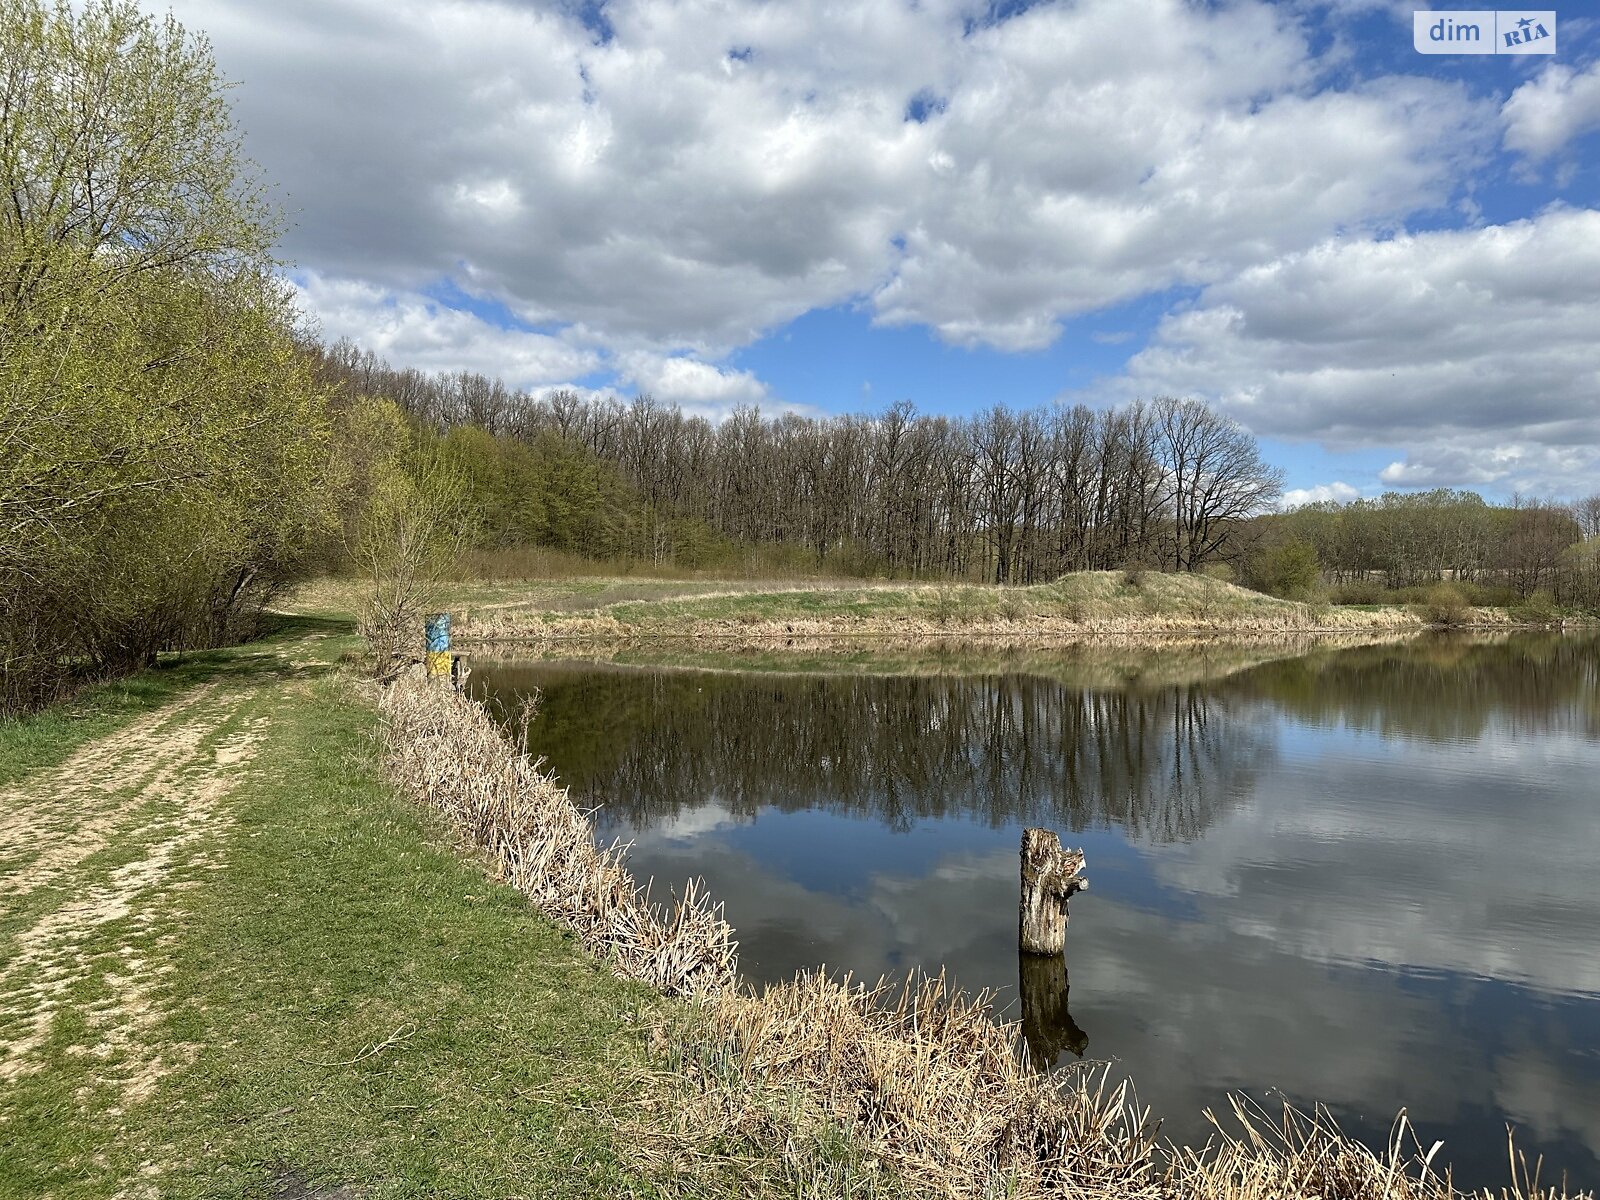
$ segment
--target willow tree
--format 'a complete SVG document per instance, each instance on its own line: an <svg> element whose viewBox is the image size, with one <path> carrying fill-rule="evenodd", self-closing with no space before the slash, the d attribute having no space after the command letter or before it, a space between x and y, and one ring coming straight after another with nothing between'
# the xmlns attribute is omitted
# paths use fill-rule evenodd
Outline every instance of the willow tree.
<svg viewBox="0 0 1600 1200"><path fill-rule="evenodd" d="M204 39L117 0L76 7L61 0L0 0L0 652L5 657L0 706L36 698L66 663L116 667L147 659L159 645L217 639L234 631L238 616L290 574L309 543L326 524L327 419L293 339L295 315L270 253L279 224L232 123L225 86Z"/></svg>

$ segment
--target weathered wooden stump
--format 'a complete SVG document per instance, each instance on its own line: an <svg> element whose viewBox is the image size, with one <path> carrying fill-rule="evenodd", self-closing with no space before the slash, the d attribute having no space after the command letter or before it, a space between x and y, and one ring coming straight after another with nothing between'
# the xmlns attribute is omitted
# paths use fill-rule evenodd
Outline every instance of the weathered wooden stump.
<svg viewBox="0 0 1600 1200"><path fill-rule="evenodd" d="M1084 851L1063 849L1057 834L1043 829L1025 829L1021 841L1021 888L1019 930L1019 947L1025 954L1058 955L1063 953L1070 897L1088 886L1081 873L1085 864Z"/></svg>
<svg viewBox="0 0 1600 1200"><path fill-rule="evenodd" d="M1069 1010L1069 983L1066 962L1062 955L1047 956L1023 953L1019 955L1019 994L1021 1002L1022 1030L1029 1061L1038 1070L1049 1070L1066 1050L1081 1059L1087 1049L1088 1035L1073 1019Z"/></svg>

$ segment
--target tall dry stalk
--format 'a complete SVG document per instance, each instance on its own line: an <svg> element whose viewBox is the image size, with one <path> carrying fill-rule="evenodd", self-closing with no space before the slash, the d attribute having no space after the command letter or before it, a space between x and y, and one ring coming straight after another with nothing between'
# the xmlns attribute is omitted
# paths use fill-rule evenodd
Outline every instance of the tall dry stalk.
<svg viewBox="0 0 1600 1200"><path fill-rule="evenodd" d="M676 1092L651 1117L670 1132L640 1144L676 1172L694 1175L711 1148L735 1157L773 1144L802 1149L826 1144L825 1131L842 1130L859 1160L880 1166L910 1194L951 1197L1074 1195L1156 1200L1165 1194L1152 1123L1126 1083L1112 1087L1104 1071L1079 1071L1057 1079L1031 1070L1019 1051L1018 1027L994 1020L990 996L951 994L943 976L867 986L817 971L755 994L726 992L708 998L657 1039L678 1082Z"/></svg>

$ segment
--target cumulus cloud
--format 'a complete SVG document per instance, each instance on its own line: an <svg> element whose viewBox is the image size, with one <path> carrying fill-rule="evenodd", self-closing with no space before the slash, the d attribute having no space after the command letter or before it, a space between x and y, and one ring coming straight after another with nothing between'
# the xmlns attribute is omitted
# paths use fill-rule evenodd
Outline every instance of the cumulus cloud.
<svg viewBox="0 0 1600 1200"><path fill-rule="evenodd" d="M1549 158L1575 138L1600 127L1600 59L1581 71L1562 63L1551 63L1533 79L1518 86L1506 101L1501 110L1506 148L1536 161Z"/></svg>
<svg viewBox="0 0 1600 1200"><path fill-rule="evenodd" d="M1212 395L1257 433L1351 445L1415 446L1384 473L1386 482L1566 487L1593 464L1572 446L1595 440L1594 369L1582 331L1596 323L1593 214L1567 211L1486 229L1391 237L1420 215L1477 221L1469 179L1499 148L1542 162L1600 123L1600 67L1548 64L1501 103L1441 77L1362 73L1340 22L1390 0L1205 5L1155 0L1141 8L1135 36L1119 0L1033 5L1002 20L976 0L862 6L845 14L825 0L610 0L586 25L577 5L546 0L287 0L271 5L175 0L177 17L211 36L252 154L279 185L292 221L284 252L302 266L302 295L330 335L345 334L407 366L480 370L537 390L597 377L716 415L739 403L780 403L761 379L728 364L733 350L815 308L856 302L881 325L924 325L950 344L1024 352L1051 344L1071 317L1177 287L1199 299L1171 312L1126 374L1130 388ZM513 330L429 298L445 283L495 303L528 327Z"/></svg>
<svg viewBox="0 0 1600 1200"><path fill-rule="evenodd" d="M364 281L332 278L312 272L294 284L303 308L314 314L322 336L330 342L344 337L397 364L428 371L470 370L503 379L512 386L533 389L558 384L593 372L604 364L596 348L579 344L572 338L498 327L463 309L453 308L416 292L388 290Z"/></svg>
<svg viewBox="0 0 1600 1200"><path fill-rule="evenodd" d="M1287 510L1314 503L1338 502L1345 503L1359 498L1361 493L1356 487L1341 481L1335 481L1307 488L1290 489L1284 492L1281 498L1281 507Z"/></svg>
<svg viewBox="0 0 1600 1200"><path fill-rule="evenodd" d="M1469 230L1433 232L1384 240L1338 238L1245 271L1203 291L1194 305L1163 319L1149 346L1131 359L1121 386L1146 395L1166 392L1208 396L1259 434L1322 441L1336 449L1407 444L1418 448L1382 473L1385 483L1411 485L1456 485L1567 492L1592 484L1600 441L1600 363L1593 350L1600 322L1600 211L1555 208L1533 219Z"/></svg>
<svg viewBox="0 0 1600 1200"><path fill-rule="evenodd" d="M1345 229L1382 227L1450 199L1454 181L1481 152L1493 117L1454 83L1388 77L1320 90L1320 70L1294 10L1257 2L1217 7L1151 0L1130 37L1126 6L1111 0L1037 6L1004 21L985 21L987 6L955 0L865 6L846 15L822 0L614 0L603 8L609 39L580 23L571 6L466 0L444 7L421 0L289 0L273 5L177 0L178 17L211 35L255 156L282 185L295 220L286 250L309 270L406 292L446 277L498 297L531 320L578 323L614 347L717 356L810 309L865 295L882 322L928 324L949 342L1022 349L1048 344L1064 317L1175 283L1206 283Z"/></svg>
<svg viewBox="0 0 1600 1200"><path fill-rule="evenodd" d="M751 372L718 367L688 356L665 356L642 352L623 354L620 364L621 371L640 393L648 393L657 400L676 405L688 412L719 419L739 405L761 405L771 400L767 387Z"/></svg>

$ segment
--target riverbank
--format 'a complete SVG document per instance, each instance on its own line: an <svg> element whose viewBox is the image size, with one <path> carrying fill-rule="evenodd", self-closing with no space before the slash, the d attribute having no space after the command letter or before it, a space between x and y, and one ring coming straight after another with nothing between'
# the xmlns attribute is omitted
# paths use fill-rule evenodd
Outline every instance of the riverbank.
<svg viewBox="0 0 1600 1200"><path fill-rule="evenodd" d="M1190 633L1162 635L1088 635L1043 645L943 638L905 638L791 637L777 643L767 640L714 639L705 644L679 638L600 643L494 641L472 644L467 658L472 666L574 661L579 672L662 668L710 673L785 675L922 676L1026 675L1077 688L1150 689L1210 682L1275 661L1325 656L1361 647L1389 645L1417 637L1416 630L1381 630L1326 633L1286 633L1231 637Z"/></svg>
<svg viewBox="0 0 1600 1200"><path fill-rule="evenodd" d="M969 584L864 583L860 581L690 581L629 578L446 584L440 601L455 614L455 638L462 645L504 642L614 644L685 638L734 644L815 644L829 639L861 638L999 646L1055 645L1088 637L1249 636L1294 634L1403 632L1423 629L1424 619L1407 607L1349 608L1282 600L1201 575L1119 571L1077 573L1046 584L1013 587ZM324 608L354 607L355 584L325 579L301 591L300 602ZM1472 610L1463 619L1474 626L1505 626L1511 619L1501 610Z"/></svg>
<svg viewBox="0 0 1600 1200"><path fill-rule="evenodd" d="M85 1198L318 1197L322 1200L454 1197L657 1195L617 1130L637 1111L631 1085L647 1063L641 1028L662 1001L653 990L623 980L456 848L445 827L388 783L380 758L380 717L367 689L342 662L358 645L345 621L293 619L250 647L186 657L0 728L0 1197Z"/></svg>

